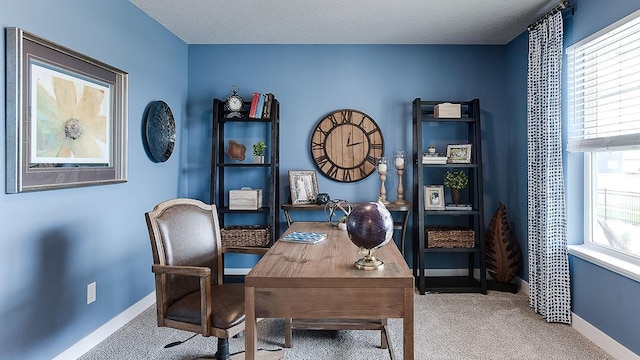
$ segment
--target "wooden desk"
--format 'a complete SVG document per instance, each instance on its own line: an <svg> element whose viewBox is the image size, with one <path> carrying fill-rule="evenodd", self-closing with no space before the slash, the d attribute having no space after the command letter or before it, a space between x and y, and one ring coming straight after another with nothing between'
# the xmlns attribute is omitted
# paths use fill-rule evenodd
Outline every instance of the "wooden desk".
<svg viewBox="0 0 640 360"><path fill-rule="evenodd" d="M394 229L401 231L400 248L403 258L405 254L405 244L406 232L411 210L412 212L412 204L408 203L400 205L392 203L384 205L391 212L397 212L402 213L403 217L401 222L394 222ZM284 213L288 226L291 226L292 222L290 212L299 211L325 211L325 205L311 204L293 205L290 203L285 203L280 206ZM361 203L351 203L352 209Z"/></svg>
<svg viewBox="0 0 640 360"><path fill-rule="evenodd" d="M339 230L326 222L295 222L284 234L294 231L311 231L328 233L328 239L313 245L277 241L245 277L245 304L246 308L245 339L246 359L255 360L257 339L256 330L256 318L346 319L403 318L404 360L414 359L414 277L396 246L388 244L376 251L376 257L384 262L384 269L369 271L355 269L354 263L361 257L356 246L349 240L346 232Z"/></svg>

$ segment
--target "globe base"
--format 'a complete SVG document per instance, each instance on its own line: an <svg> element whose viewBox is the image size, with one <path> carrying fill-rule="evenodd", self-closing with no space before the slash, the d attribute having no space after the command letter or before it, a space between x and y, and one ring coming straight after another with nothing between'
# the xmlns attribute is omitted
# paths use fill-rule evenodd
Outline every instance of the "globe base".
<svg viewBox="0 0 640 360"><path fill-rule="evenodd" d="M383 269L384 265L383 261L376 259L373 255L373 250L368 250L367 254L362 258L356 261L354 264L357 269L364 270L374 270Z"/></svg>

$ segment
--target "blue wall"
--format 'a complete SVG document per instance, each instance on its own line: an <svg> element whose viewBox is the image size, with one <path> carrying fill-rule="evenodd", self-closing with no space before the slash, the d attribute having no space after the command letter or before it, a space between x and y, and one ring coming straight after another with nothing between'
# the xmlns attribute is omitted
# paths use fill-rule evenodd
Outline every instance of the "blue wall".
<svg viewBox="0 0 640 360"><path fill-rule="evenodd" d="M637 308L640 301L640 283L581 259L570 255L570 266L572 290L572 308L573 312L635 353L640 355L640 313ZM510 125L509 131L513 139L512 150L509 155L510 173L516 175L509 180L509 192L514 200L509 217L516 224L514 227L526 257L527 215L527 168L517 164L526 164L527 159L526 114L526 102L528 38L526 32L514 40L506 47L507 79L510 117L514 120ZM640 8L640 1L611 0L606 2L595 0L575 0L575 16L565 16L565 48L594 33ZM567 179L567 201L568 235L570 244L581 244L583 240L583 158L579 155L567 153L565 171ZM563 79L563 97L566 101L566 70ZM524 269L524 278L528 280L528 269Z"/></svg>
<svg viewBox="0 0 640 360"><path fill-rule="evenodd" d="M14 1L1 0L0 23L1 27L15 26L111 65L129 73L128 120L128 182L122 184L5 195L5 146L0 147L0 221L2 225L0 266L0 359L49 359L63 351L151 292L153 288L153 279L150 269L152 261L149 240L143 214L164 199L175 197L179 192L179 162L184 152L179 147L165 164L152 163L145 154L141 132L143 111L150 101L162 99L171 106L177 121L178 137L182 136L187 97L187 45L126 0L103 1L61 0L55 2L31 0ZM97 301L86 306L86 286L92 281L97 281ZM5 99L5 70L0 72L0 99ZM6 109L3 105L0 109L0 119L4 123ZM1 51L4 60L5 40L3 31ZM0 127L0 138L5 139L5 125Z"/></svg>
<svg viewBox="0 0 640 360"><path fill-rule="evenodd" d="M482 111L485 169L485 202L488 214L497 208L497 201L507 197L506 178L504 174L506 143L493 144L491 139L506 139L507 118L503 99L505 86L503 46L317 45L191 45L189 49L189 133L190 147L188 163L190 196L209 200L209 160L212 98L226 98L232 85L238 83L242 97L249 100L253 92L273 92L280 101L281 111L280 153L281 201L287 201L289 194L287 171L292 170L316 169L309 152L309 138L316 123L327 113L342 108L353 108L367 113L379 124L384 134L386 155L392 155L393 151L403 149L410 155L412 148L411 119L411 101L418 97L431 100L469 100L479 97ZM328 193L334 198L356 201L368 201L378 199L380 179L374 175L360 182L348 184L332 181L318 173L319 191ZM388 199L395 200L398 177L394 174L387 177L386 187ZM404 175L405 197L412 200L412 170ZM226 262L229 267L246 267L252 264L240 260ZM313 219L297 212L294 219ZM314 214L316 220L324 220L324 213ZM237 187L244 185L239 179Z"/></svg>

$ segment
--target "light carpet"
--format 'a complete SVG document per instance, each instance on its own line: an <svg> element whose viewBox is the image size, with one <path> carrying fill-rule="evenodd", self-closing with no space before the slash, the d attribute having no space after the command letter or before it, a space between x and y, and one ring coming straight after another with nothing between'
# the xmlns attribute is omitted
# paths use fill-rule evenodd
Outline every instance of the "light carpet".
<svg viewBox="0 0 640 360"><path fill-rule="evenodd" d="M415 295L414 321L415 325L415 359L439 359L444 360L481 359L561 359L565 360L614 359L567 324L549 324L528 306L526 295L489 291L488 295L474 294L437 294ZM156 359L179 360L193 359L214 354L217 339L198 336L178 346L165 349L164 344L186 339L193 334L184 331L156 327L155 306L152 306L83 356L79 360L108 359ZM333 331L293 330L293 347L282 352L264 352L262 359L310 359L365 360L390 359L389 351L380 348L380 331ZM280 319L265 319L258 323L258 346L263 349L276 350L284 347L284 321ZM402 359L402 321L398 319L388 319L389 337L397 359ZM244 337L229 340L231 353L239 353L233 359L243 359Z"/></svg>

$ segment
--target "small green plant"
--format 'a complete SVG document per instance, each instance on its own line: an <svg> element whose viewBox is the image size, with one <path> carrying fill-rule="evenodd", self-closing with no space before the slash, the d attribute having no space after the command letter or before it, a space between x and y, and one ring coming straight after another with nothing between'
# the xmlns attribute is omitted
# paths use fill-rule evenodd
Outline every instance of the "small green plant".
<svg viewBox="0 0 640 360"><path fill-rule="evenodd" d="M264 142L263 141L259 141L258 143L252 145L252 151L254 156L263 156L264 151L266 148L266 146Z"/></svg>
<svg viewBox="0 0 640 360"><path fill-rule="evenodd" d="M452 171L447 171L444 178L444 186L456 189L461 189L465 188L468 184L468 179L467 175L464 171L460 170L456 170Z"/></svg>

